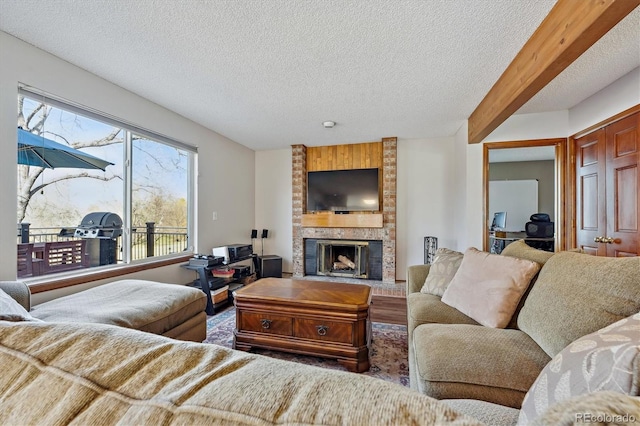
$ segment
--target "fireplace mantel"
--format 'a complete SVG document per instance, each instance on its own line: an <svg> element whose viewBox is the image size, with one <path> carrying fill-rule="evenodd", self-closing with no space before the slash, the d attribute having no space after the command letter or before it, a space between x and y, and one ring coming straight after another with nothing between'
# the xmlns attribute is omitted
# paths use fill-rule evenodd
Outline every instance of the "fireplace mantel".
<svg viewBox="0 0 640 426"><path fill-rule="evenodd" d="M365 214L355 214L357 213L345 214L319 213L321 214L302 214L302 227L341 228L383 228L383 215L375 213Z"/></svg>

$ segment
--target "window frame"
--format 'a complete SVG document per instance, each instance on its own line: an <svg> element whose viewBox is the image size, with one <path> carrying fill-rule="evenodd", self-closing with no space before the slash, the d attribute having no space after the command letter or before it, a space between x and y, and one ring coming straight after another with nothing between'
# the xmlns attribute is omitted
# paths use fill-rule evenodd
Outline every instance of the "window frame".
<svg viewBox="0 0 640 426"><path fill-rule="evenodd" d="M141 127L122 119L61 98L20 83L17 94L39 102L109 125L120 128L124 132L123 153L123 228L122 239L123 255L121 264L107 265L64 273L47 275L23 279L33 293L37 293L119 276L173 264L185 262L192 254L195 246L195 211L197 211L196 183L197 163L197 147ZM188 249L181 252L131 261L132 197L133 185L132 178L133 134L185 151L187 155L187 232Z"/></svg>

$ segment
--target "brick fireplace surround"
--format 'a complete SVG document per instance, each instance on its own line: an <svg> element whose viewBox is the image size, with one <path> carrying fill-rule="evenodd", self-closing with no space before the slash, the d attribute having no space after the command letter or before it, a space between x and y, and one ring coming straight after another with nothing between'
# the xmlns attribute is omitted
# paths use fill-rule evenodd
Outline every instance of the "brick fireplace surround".
<svg viewBox="0 0 640 426"><path fill-rule="evenodd" d="M292 177L293 193L292 202L293 242L293 278L301 278L305 275L304 266L304 238L325 239L376 240L381 240L383 245L382 262L382 282L387 283L395 283L396 271L395 257L396 247L396 187L397 165L397 138L382 138L383 149L382 186L382 200L383 228L330 228L302 227L302 216L306 211L307 171L307 164L306 159L307 147L303 145L292 145Z"/></svg>

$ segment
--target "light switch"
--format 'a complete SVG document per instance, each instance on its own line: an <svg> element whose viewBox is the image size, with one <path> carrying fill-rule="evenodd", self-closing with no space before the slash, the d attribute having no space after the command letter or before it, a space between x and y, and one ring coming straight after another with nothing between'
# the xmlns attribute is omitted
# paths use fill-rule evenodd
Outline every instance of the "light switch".
<svg viewBox="0 0 640 426"><path fill-rule="evenodd" d="M212 220L214 220L214 221L218 219L218 215L216 211L215 210L212 214Z"/></svg>

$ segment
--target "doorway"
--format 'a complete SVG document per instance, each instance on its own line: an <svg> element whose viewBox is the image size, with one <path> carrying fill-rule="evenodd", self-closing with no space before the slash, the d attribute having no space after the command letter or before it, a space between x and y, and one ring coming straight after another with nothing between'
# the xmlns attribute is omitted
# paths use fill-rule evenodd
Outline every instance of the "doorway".
<svg viewBox="0 0 640 426"><path fill-rule="evenodd" d="M485 251L489 251L491 246L490 235L490 228L494 213L491 209L490 200L495 200L491 193L491 187L497 188L500 186L489 184L492 182L512 180L512 186L517 186L515 180L522 180L522 185L532 187L525 180L537 180L535 187L541 187L540 182L545 184L535 193L539 200L538 207L532 210L547 210L554 223L555 228L554 251L564 250L566 229L565 222L565 189L566 175L565 164L567 139L556 138L552 139L516 141L483 144L483 203L484 207L483 220L483 246ZM506 229L520 230L524 228L523 218L513 217L510 224L508 212ZM528 175L523 169L539 170ZM532 215L541 211L531 211ZM537 172L545 175L535 176ZM534 166L533 161L539 163ZM549 165L545 163L553 162Z"/></svg>

